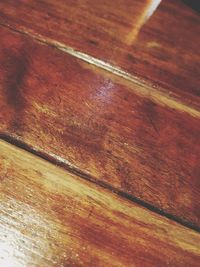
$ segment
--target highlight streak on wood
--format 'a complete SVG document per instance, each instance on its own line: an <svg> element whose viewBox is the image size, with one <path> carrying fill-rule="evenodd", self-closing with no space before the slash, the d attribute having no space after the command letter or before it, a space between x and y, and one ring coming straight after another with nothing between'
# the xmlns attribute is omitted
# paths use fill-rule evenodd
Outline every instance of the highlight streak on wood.
<svg viewBox="0 0 200 267"><path fill-rule="evenodd" d="M0 105L1 109L0 118L0 133L17 139L46 156L51 155L60 159L98 181L143 201L196 227L200 227L200 188L199 179L200 167L199 163L200 153L200 126L199 119L165 106L159 105L154 101L137 95L127 85L118 83L114 75L84 62L59 50L37 42L27 36L13 32L1 26L0 55ZM137 84L133 84L137 92L142 88Z"/></svg>
<svg viewBox="0 0 200 267"><path fill-rule="evenodd" d="M199 74L200 66L200 54L199 50L200 42L199 34L200 30L200 18L198 14L180 0L172 1L162 1L155 13L147 23L142 28L137 39L131 46L123 42L125 38L133 29L133 25L137 25L138 19L138 14L142 14L148 4L149 1L121 0L112 1L84 0L81 1L59 0L55 2L51 0L42 0L36 3L35 1L27 1L1 0L0 5L1 10L0 17L0 23L25 32L34 36L39 36L50 43L55 41L62 46L73 47L75 51L79 51L83 54L77 54L85 59L85 55L91 55L92 60L97 59L94 64L98 64L127 78L127 73L131 74L131 79L139 78L147 83L154 84L158 89L163 88L167 97L168 92L172 99L178 99L180 103L185 103L199 111L200 105L200 94L199 90L200 86ZM173 105L170 101L170 107ZM117 68L111 66L119 66Z"/></svg>
<svg viewBox="0 0 200 267"><path fill-rule="evenodd" d="M37 267L44 266L123 266L148 267L153 266L198 267L200 258L200 235L195 232L151 212L137 205L117 197L111 193L79 178L27 152L21 150L0 140L0 256L0 266L32 266Z"/></svg>
<svg viewBox="0 0 200 267"><path fill-rule="evenodd" d="M138 14L138 18L136 23L136 21L134 21L133 26L133 28L128 34L125 38L126 43L129 45L133 44L135 42L142 27L148 20L152 16L159 4L160 4L161 0L149 0L147 3L147 5L144 5L142 12Z"/></svg>
<svg viewBox="0 0 200 267"><path fill-rule="evenodd" d="M126 72L119 68L101 60L93 57L82 52L78 51L71 47L65 45L61 43L50 38L44 37L40 35L29 32L22 28L17 30L13 28L9 25L0 24L2 27L5 26L12 30L26 35L31 37L37 41L55 47L60 50L82 60L93 65L109 72L120 77L112 78L117 80L117 82L123 85L127 85L138 95L149 99L160 105L167 106L174 109L178 111L189 113L190 115L195 117L200 118L200 111L199 107L192 107L191 103L189 104L185 103L175 95L167 93L167 90L158 86L155 86L136 76ZM140 86L138 91L138 87L134 87L136 83Z"/></svg>

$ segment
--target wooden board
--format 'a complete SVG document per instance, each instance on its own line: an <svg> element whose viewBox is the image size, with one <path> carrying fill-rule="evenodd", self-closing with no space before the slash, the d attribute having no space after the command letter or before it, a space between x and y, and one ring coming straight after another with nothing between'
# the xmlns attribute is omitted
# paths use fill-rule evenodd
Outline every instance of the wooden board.
<svg viewBox="0 0 200 267"><path fill-rule="evenodd" d="M138 77L157 86L162 86L159 90L166 89L168 93L184 102L188 103L199 109L200 107L200 34L200 17L197 11L193 9L180 0L172 1L163 1L154 14L138 33L138 30L141 25L141 21L144 17L145 9L151 1L121 0L112 1L108 0L102 1L87 0L75 1L69 0L65 1L61 0L56 1L50 0L32 1L34 0L0 0L0 23L12 27L29 34L45 42L52 43L59 47L63 47L70 52L69 46L112 65L105 67L127 78L131 76L112 66L117 66L133 75L132 79ZM76 56L80 56L85 60L90 60L93 64L102 65L102 62L97 61L89 56L72 51ZM193 1L184 1L191 4Z"/></svg>
<svg viewBox="0 0 200 267"><path fill-rule="evenodd" d="M123 200L112 193L65 171L41 159L0 140L0 265L12 267L21 266L103 266L163 266L188 266L195 267L199 266L200 254L200 235L195 232L165 218L155 214L131 202Z"/></svg>
<svg viewBox="0 0 200 267"><path fill-rule="evenodd" d="M2 139L12 137L15 143L22 143L34 151L76 172L87 179L95 181L113 189L120 191L128 197L134 197L168 214L173 215L175 219L198 228L200 224L200 186L199 182L200 164L200 116L198 112L180 104L165 96L156 94L151 97L150 89L131 83L127 84L124 80L110 74L54 48L35 42L30 38L1 27L0 32L0 108L0 130Z"/></svg>

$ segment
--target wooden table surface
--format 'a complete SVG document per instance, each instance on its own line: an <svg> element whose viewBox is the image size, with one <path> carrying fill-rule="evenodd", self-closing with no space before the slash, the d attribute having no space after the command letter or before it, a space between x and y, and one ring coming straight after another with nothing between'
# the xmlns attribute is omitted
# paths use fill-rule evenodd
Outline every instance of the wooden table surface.
<svg viewBox="0 0 200 267"><path fill-rule="evenodd" d="M200 266L200 60L200 18L198 6L193 5L193 1L163 0L151 17L145 21L150 5L154 1L120 0L115 1L69 0L43 0L39 1L27 0L1 0L0 5L0 205L0 267L45 266L186 266Z"/></svg>

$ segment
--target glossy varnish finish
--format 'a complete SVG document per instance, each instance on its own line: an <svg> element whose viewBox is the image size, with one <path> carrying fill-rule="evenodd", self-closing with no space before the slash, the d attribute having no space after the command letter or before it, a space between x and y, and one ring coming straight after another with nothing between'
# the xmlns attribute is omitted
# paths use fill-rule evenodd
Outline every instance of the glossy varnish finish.
<svg viewBox="0 0 200 267"><path fill-rule="evenodd" d="M142 87L136 84L128 85L113 75L101 70L56 49L36 42L30 38L1 27L0 68L0 99L1 111L0 116L1 126L1 137L10 136L24 143L36 152L61 162L68 168L75 170L88 178L126 193L168 213L183 221L200 227L200 205L199 201L200 187L199 181L200 135L200 126L198 114L194 116L182 110L158 104L159 100L154 101L140 95Z"/></svg>
<svg viewBox="0 0 200 267"><path fill-rule="evenodd" d="M200 254L200 235L191 230L151 212L137 205L119 198L112 193L65 171L41 159L4 142L0 141L0 252L0 266L64 266L136 266L140 267L155 266L180 266L195 267L199 266Z"/></svg>
<svg viewBox="0 0 200 267"><path fill-rule="evenodd" d="M200 68L199 64L200 60L200 21L198 12L191 8L188 4L189 1L163 1L152 17L138 32L145 9L151 1L121 0L114 1L106 0L105 1L93 0L86 1L64 0L52 1L54 0L28 1L2 0L0 3L0 23L7 25L23 32L25 32L50 43L56 41L59 47L59 42L65 46L70 46L87 54L103 61L119 67L131 74L152 83L157 86L161 86L160 90L166 89L169 94L180 100L196 107L199 109L200 105L200 83L198 78L200 75Z"/></svg>

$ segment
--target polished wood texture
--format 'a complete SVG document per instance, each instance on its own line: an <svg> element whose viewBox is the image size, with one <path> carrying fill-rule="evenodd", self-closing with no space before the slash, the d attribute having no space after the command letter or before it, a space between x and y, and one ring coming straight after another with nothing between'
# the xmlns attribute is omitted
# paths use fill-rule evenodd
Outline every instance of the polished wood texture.
<svg viewBox="0 0 200 267"><path fill-rule="evenodd" d="M107 0L103 1L95 0L83 0L79 1L75 0L44 0L38 1L28 0L0 0L0 23L15 28L20 31L27 33L46 42L53 43L59 46L70 46L103 61L119 67L131 74L157 86L161 86L160 90L167 89L167 92L183 102L194 106L200 108L200 71L200 17L197 11L185 4L192 1L187 1L175 0L177 1L164 0L154 14L139 32L141 24L141 18L144 13L145 8L150 1L122 0L117 0L113 1Z"/></svg>
<svg viewBox="0 0 200 267"><path fill-rule="evenodd" d="M0 140L0 233L0 248L1 252L0 259L0 265L12 267L21 266L96 266L136 266L140 267L155 266L159 267L170 266L177 266L198 267L200 258L200 235L195 232L165 218L155 214L137 205L118 197L112 193L65 171L27 152L21 150Z"/></svg>
<svg viewBox="0 0 200 267"><path fill-rule="evenodd" d="M163 0L153 16L147 19L151 4L160 1L146 0L101 0L37 0L0 0L0 7L0 267L55 266L65 267L96 266L150 267L159 266L176 266L199 267L200 258L200 83L200 18L197 2L184 0Z"/></svg>
<svg viewBox="0 0 200 267"><path fill-rule="evenodd" d="M54 48L38 43L30 38L1 27L0 32L1 37L0 56L0 104L1 108L0 119L1 123L0 128L2 138L11 137L25 144L35 152L62 164L89 179L126 193L128 196L135 197L174 216L179 220L200 227L200 188L199 179L200 167L199 163L200 155L200 126L198 113L192 115L189 111L175 105L169 108L167 100L162 103L160 94L155 99L142 95L144 89L141 85L124 83L124 79L120 79L110 74Z"/></svg>

